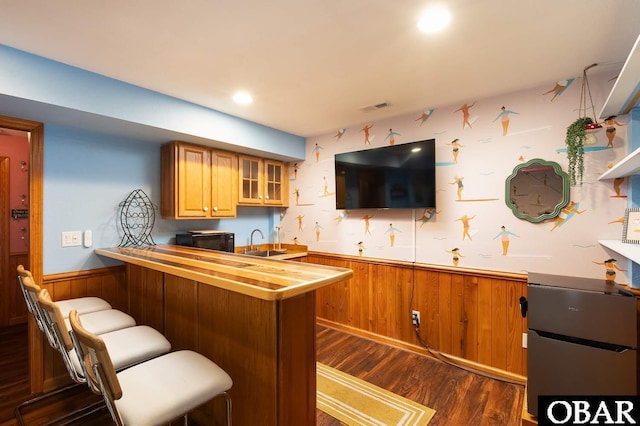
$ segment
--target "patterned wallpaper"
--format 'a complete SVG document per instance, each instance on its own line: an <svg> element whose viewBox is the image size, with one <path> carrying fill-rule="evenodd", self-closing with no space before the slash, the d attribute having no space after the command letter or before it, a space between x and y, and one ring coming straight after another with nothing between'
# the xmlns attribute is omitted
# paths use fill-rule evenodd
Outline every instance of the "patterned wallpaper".
<svg viewBox="0 0 640 426"><path fill-rule="evenodd" d="M597 278L605 278L605 262L617 256L598 245L598 239L621 239L626 205L627 182L597 181L598 176L626 155L626 116L617 117L608 132L604 129L597 133L586 148L584 181L581 186L571 187L569 205L559 217L539 223L533 223L516 218L505 203L505 180L517 165L536 158L557 162L566 172L567 162L564 139L567 126L578 117L582 80L581 75L523 91L448 105L426 105L424 110L387 119L364 121L360 124L308 139L306 143L306 161L294 163L290 169L290 207L281 212L281 235L283 242L305 244L314 251L450 266L517 273L536 272ZM436 139L436 210L335 210L334 154L426 139ZM604 73L589 75L590 88L597 115L618 74ZM620 258L613 262L617 282L627 283L626 259Z"/></svg>

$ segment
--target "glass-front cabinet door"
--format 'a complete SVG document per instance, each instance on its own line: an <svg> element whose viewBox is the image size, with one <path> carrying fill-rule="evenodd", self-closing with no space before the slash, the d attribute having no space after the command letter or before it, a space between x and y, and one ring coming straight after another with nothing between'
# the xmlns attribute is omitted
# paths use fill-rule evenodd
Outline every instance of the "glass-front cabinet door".
<svg viewBox="0 0 640 426"><path fill-rule="evenodd" d="M283 197L284 187L283 183L284 179L284 167L282 163L268 160L265 160L265 167L266 171L265 178L266 195L264 201L265 204L269 204L282 205L283 201Z"/></svg>
<svg viewBox="0 0 640 426"><path fill-rule="evenodd" d="M262 177L263 172L262 168L263 164L262 159L239 155L239 202L249 204L262 204L262 195L261 191Z"/></svg>
<svg viewBox="0 0 640 426"><path fill-rule="evenodd" d="M265 159L255 157L239 155L239 189L238 204L251 205L288 206L288 189L287 180L288 169L287 164L281 161Z"/></svg>

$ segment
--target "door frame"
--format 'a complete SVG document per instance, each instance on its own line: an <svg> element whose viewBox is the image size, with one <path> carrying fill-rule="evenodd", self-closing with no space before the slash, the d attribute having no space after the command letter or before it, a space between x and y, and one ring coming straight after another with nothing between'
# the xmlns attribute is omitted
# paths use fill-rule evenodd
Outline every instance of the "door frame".
<svg viewBox="0 0 640 426"><path fill-rule="evenodd" d="M0 156L0 182L2 182L4 188L0 194L0 235L4 235L8 244L0 244L0 270L2 273L0 280L14 275L9 270L10 240L9 223L10 196L8 188L10 188L10 157ZM0 326L9 325L10 311L10 297L2 297L0 301ZM15 281L10 280L5 286L15 285Z"/></svg>
<svg viewBox="0 0 640 426"><path fill-rule="evenodd" d="M42 282L43 264L43 174L44 124L29 120L0 116L0 127L29 132L29 163L28 167L29 181L29 268L33 274L36 282ZM43 347L42 336L33 319L30 315L28 325L29 371L29 381L32 394L42 392L44 383Z"/></svg>

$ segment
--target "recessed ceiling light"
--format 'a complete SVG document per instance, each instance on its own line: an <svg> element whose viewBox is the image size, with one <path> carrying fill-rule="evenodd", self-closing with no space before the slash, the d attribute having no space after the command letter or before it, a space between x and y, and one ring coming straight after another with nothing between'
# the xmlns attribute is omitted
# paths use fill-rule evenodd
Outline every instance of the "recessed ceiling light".
<svg viewBox="0 0 640 426"><path fill-rule="evenodd" d="M440 31L450 24L451 16L448 10L440 6L433 6L426 10L421 16L418 22L417 26L420 31L430 33Z"/></svg>
<svg viewBox="0 0 640 426"><path fill-rule="evenodd" d="M233 99L235 103L242 104L249 104L253 102L253 99L251 95L247 92L241 91L233 95Z"/></svg>

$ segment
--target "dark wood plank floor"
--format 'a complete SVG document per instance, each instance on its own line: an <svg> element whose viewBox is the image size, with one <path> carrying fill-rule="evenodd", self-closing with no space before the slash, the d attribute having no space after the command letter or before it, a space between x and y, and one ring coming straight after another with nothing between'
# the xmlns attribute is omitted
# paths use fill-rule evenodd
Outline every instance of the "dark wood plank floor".
<svg viewBox="0 0 640 426"><path fill-rule="evenodd" d="M392 347L330 328L317 326L317 360L321 362L432 408L437 411L429 426L482 425L519 426L524 392L524 387L483 377L443 363L427 356ZM85 387L77 387L62 394L63 400L25 408L25 425L41 425L42 417L51 419L64 414L64 410L81 403L95 401L95 397ZM106 426L112 424L104 408L67 424L77 426ZM338 426L343 424L317 409L317 426Z"/></svg>
<svg viewBox="0 0 640 426"><path fill-rule="evenodd" d="M440 362L430 357L399 349L329 328L317 327L317 360L321 362L436 410L436 414L428 425L432 426L447 425L461 425L470 426L477 425L516 426L520 424L524 387L483 377ZM332 426L342 424L317 409L317 426Z"/></svg>
<svg viewBox="0 0 640 426"><path fill-rule="evenodd" d="M0 327L0 423L6 420L14 417L14 408L21 402L27 399L30 393L28 379L28 357L27 324L4 327Z"/></svg>

